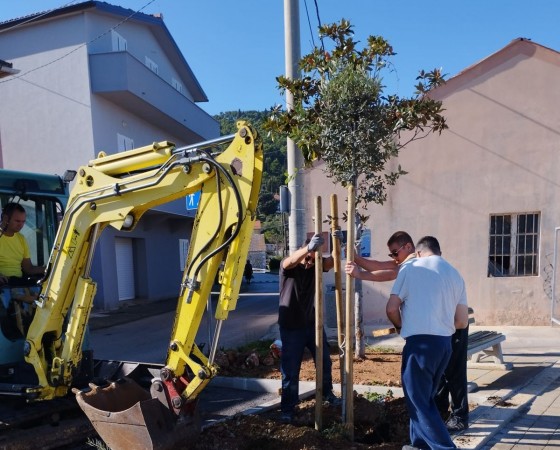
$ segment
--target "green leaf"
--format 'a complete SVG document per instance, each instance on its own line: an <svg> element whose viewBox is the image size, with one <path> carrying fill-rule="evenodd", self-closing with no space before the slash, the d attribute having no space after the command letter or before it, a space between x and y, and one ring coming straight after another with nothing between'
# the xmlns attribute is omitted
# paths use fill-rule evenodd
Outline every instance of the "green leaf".
<svg viewBox="0 0 560 450"><path fill-rule="evenodd" d="M366 209L368 203L383 204L387 198L386 187L395 184L399 177L408 174L399 165L396 171L387 170L388 164L406 145L431 133L440 133L447 128L441 102L430 98L430 92L445 82L440 69L429 71L419 70L415 94L410 98L401 98L396 95L385 95L382 80L382 70L392 69L391 57L396 54L387 40L380 36L369 36L364 47L359 50L352 26L348 20L342 19L337 23L320 26L319 34L323 41L330 41L332 45L314 49L300 60L301 78L293 80L282 76L277 77L280 90L289 90L294 96L294 106L293 110L274 109L264 126L269 132L293 139L302 153L305 166L311 166L317 160L324 161L327 175L335 183L344 186L355 183L357 204Z"/></svg>

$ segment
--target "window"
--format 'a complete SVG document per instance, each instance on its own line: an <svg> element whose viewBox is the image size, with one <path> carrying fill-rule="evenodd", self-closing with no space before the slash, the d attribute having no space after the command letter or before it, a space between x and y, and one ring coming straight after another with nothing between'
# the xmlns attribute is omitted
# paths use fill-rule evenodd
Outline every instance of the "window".
<svg viewBox="0 0 560 450"><path fill-rule="evenodd" d="M120 34L113 30L111 31L112 45L112 50L115 51L126 51L127 49L127 41Z"/></svg>
<svg viewBox="0 0 560 450"><path fill-rule="evenodd" d="M517 276L538 276L538 247L539 225L539 213L523 213L525 214L490 215L490 231L488 277Z"/></svg>
<svg viewBox="0 0 560 450"><path fill-rule="evenodd" d="M151 70L155 73L158 74L158 65L152 60L148 57L146 55L145 60L145 65Z"/></svg>
<svg viewBox="0 0 560 450"><path fill-rule="evenodd" d="M36 265L45 265L47 262L54 243L59 224L62 217L62 206L57 200L48 198L43 196L30 196L30 198L25 199L12 195L2 194L0 197L0 208L2 208L9 202L15 201L25 208L26 212L26 221L20 233L26 238L29 249L32 262Z"/></svg>
<svg viewBox="0 0 560 450"><path fill-rule="evenodd" d="M122 152L128 150L130 150L134 148L134 143L133 139L130 138L120 134L117 134L118 142L118 152Z"/></svg>
<svg viewBox="0 0 560 450"><path fill-rule="evenodd" d="M175 88L179 93L183 93L183 87L182 83L174 78L172 78L171 83L174 89Z"/></svg>

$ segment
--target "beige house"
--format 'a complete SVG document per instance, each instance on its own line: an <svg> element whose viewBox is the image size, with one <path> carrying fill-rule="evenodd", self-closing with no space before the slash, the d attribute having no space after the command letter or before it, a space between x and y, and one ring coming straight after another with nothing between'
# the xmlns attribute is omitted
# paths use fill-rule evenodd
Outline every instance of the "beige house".
<svg viewBox="0 0 560 450"><path fill-rule="evenodd" d="M560 316L557 302L551 303L554 274L556 229L560 224L560 178L558 169L560 156L560 53L521 37L500 50L449 79L446 85L436 90L433 96L443 101L449 130L416 142L404 149L396 162L408 172L388 193L388 201L382 206L370 205L367 226L371 231L371 258L387 259L387 239L396 230L407 230L415 241L424 235L434 235L440 240L444 257L459 269L466 281L470 305L475 309L478 324L495 325L548 325ZM322 195L324 205L329 205L327 197L333 192L339 193L339 207L346 208L345 189L335 189L322 172L320 164L303 176L308 210L313 210L313 196ZM385 323L385 305L392 283L364 283L364 321ZM312 230L312 220L307 221L308 232Z"/></svg>

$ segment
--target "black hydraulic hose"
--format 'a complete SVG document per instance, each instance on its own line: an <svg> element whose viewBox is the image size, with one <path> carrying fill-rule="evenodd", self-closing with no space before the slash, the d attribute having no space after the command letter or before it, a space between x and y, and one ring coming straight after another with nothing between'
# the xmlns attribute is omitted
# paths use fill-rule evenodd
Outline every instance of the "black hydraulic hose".
<svg viewBox="0 0 560 450"><path fill-rule="evenodd" d="M238 209L238 222L234 232L226 241L203 258L195 270L195 272L192 278L195 281L202 267L207 261L226 247L236 238L240 231L243 218L242 215L242 205L241 196L237 187L231 175L218 163L211 157L201 158L201 159L216 167L224 176L232 187L234 192Z"/></svg>
<svg viewBox="0 0 560 450"><path fill-rule="evenodd" d="M213 235L209 240L192 259L186 272L185 273L187 277L191 271L195 262L199 259L201 255L210 244L217 236L219 232L223 219L222 199L221 186L221 180L220 176L216 176L216 184L218 196L218 202L220 206L219 211L219 218L218 225Z"/></svg>

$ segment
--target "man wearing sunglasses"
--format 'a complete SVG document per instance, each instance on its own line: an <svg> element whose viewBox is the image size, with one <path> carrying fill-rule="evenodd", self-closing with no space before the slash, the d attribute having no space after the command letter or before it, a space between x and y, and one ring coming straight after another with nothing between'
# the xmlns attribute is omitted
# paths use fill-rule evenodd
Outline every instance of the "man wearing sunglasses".
<svg viewBox="0 0 560 450"><path fill-rule="evenodd" d="M452 354L451 336L459 329L468 327L468 310L465 285L460 273L441 257L440 247L437 239L431 236L425 236L417 243L417 251L422 257L407 260L401 267L386 307L387 316L397 329L402 327L400 334L406 341L403 349L401 374L404 394L410 417L410 433L411 445L404 446L403 450L422 449L426 448L443 450L456 448L442 419L436 405L435 398L439 383Z"/></svg>
<svg viewBox="0 0 560 450"><path fill-rule="evenodd" d="M295 407L299 400L299 375L305 349L309 349L316 365L315 352L315 288L316 284L315 275L315 252L320 251L325 239L320 235L316 233L312 238L307 240L302 247L289 256L282 260L280 267L280 292L279 315L278 321L282 345L281 362L282 383L281 404L281 420L285 423L292 422ZM330 351L325 331L323 328L323 399L334 405L340 405L340 399L335 396L333 392ZM333 257L323 257L323 271L327 272L334 267ZM333 233L333 238L339 238L338 234Z"/></svg>
<svg viewBox="0 0 560 450"><path fill-rule="evenodd" d="M354 261L347 261L345 268L345 272L354 278L363 280L376 282L391 281L396 279L401 264L416 256L414 243L410 235L403 231L396 231L389 239L387 243L389 251L388 256L393 260L382 261L374 260L355 255Z"/></svg>

